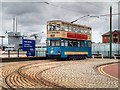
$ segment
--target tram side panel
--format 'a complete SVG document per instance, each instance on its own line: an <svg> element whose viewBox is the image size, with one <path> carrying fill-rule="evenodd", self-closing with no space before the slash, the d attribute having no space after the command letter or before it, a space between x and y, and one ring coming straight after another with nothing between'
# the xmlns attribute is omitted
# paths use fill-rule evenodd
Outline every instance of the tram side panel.
<svg viewBox="0 0 120 90"><path fill-rule="evenodd" d="M85 57L91 57L92 55L91 51L91 47L88 47L88 41L85 41L84 46L84 47L70 46L61 46L61 41L60 43L60 46L47 46L47 54L48 58L68 58L74 56L74 58L78 57L76 58ZM51 40L53 39L49 39L47 40ZM55 41L55 40L56 39L52 40ZM59 38L60 42L61 40L61 38L60 40Z"/></svg>

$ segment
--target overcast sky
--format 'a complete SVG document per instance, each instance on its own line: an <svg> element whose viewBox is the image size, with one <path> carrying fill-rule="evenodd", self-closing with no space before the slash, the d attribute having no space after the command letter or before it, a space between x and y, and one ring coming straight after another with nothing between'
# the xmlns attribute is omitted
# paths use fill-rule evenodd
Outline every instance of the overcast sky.
<svg viewBox="0 0 120 90"><path fill-rule="evenodd" d="M1 21L0 26L0 35L4 35L6 31L11 31L13 30L12 21L13 16L16 16L18 20L18 31L23 33L24 34L28 34L44 32L46 34L46 22L52 20L61 20L70 22L80 17L87 15L100 15L109 14L109 9L111 5L113 9L113 13L118 13L118 4L117 0L110 2L112 0L109 0L109 2L95 2L92 0L94 2L86 2L80 2L83 0L69 0L58 2L55 0L46 0L49 4L43 3L45 0L39 1L31 0L22 1L20 0L5 0L0 3L0 17ZM93 18L87 17L83 18L76 22L78 24L86 25L92 27L92 41L95 42L102 42L102 40L101 35L104 33L109 31L109 16L104 16L106 17L98 17L100 18L92 17ZM117 30L118 28L118 15L114 15L113 18L113 30ZM7 43L7 39L4 39L4 43ZM43 36L44 40L43 41L46 39L46 35ZM1 41L0 39L0 43L1 45Z"/></svg>

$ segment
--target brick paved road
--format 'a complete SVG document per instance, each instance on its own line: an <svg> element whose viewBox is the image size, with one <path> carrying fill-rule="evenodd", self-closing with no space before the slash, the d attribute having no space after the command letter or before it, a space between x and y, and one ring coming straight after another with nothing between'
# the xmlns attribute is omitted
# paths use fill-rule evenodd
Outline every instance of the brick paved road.
<svg viewBox="0 0 120 90"><path fill-rule="evenodd" d="M57 84L61 86L76 88L76 87L79 88L117 88L118 86L118 81L112 78L107 77L109 76L101 75L95 68L99 65L111 62L114 62L114 60L90 60L88 61L74 61L68 62L68 64L67 65L63 65L63 66L51 69L52 70L47 70L42 73L42 77L46 80L51 81L53 83Z"/></svg>
<svg viewBox="0 0 120 90"><path fill-rule="evenodd" d="M96 67L100 65L113 62L117 62L117 60L111 60L107 59L103 60L97 59L91 60L93 59L90 59L86 60L68 61L48 61L50 60L39 61L19 62L3 64L2 69L2 73L0 76L1 79L0 80L3 79L3 82L0 82L1 86L5 88L5 87L14 88L50 88L58 88L62 87L73 88L117 88L118 86L118 81L105 75L101 74L97 71Z"/></svg>

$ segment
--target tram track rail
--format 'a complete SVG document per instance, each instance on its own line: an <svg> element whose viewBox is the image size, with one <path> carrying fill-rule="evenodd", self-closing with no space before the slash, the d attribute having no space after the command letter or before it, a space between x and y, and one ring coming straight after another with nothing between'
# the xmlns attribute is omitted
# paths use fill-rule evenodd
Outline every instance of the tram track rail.
<svg viewBox="0 0 120 90"><path fill-rule="evenodd" d="M52 87L53 88L64 88L64 86L60 86L55 84L56 83L52 83L44 79L41 74L45 71L53 68L60 67L62 65L65 65L63 64L62 63L62 61L60 65L58 64L52 67L52 66L51 62L46 62L42 63L36 62L37 63L32 63L20 66L20 67L15 70L14 69L12 73L12 70L10 74L10 71L8 75L8 72L6 76L4 79L4 81L7 87L6 89L9 89L16 90L16 88L26 88L25 86L29 86L27 88L32 87L30 86L37 88L39 88L39 86L41 87L43 85L42 89L43 88L46 86L46 88ZM35 68L40 67L45 65L48 65L48 67L44 69L39 72L36 73L32 72L27 74L24 72L22 71L35 67L37 67ZM38 66L35 65L39 64L38 65Z"/></svg>
<svg viewBox="0 0 120 90"><path fill-rule="evenodd" d="M12 64L4 66L3 71L3 76L4 84L7 86L0 86L5 90L17 90L19 89L26 90L38 89L38 90L42 88L42 89L46 88L69 88L73 87L77 88L90 87L103 87L101 88L108 87L117 87L117 81L110 78L104 75L101 75L97 70L96 72L96 67L103 64L107 64L113 62L117 62L114 60L115 61L111 61L105 60L106 61L99 60L93 61L95 60L83 61L85 60L77 61L62 61L46 60L44 61L36 61L30 62L32 61L25 63L27 62L22 63L22 62L16 64L16 66L13 65L15 64ZM96 83L93 82L96 81ZM104 84L103 82L104 80ZM94 83L91 83L92 82Z"/></svg>

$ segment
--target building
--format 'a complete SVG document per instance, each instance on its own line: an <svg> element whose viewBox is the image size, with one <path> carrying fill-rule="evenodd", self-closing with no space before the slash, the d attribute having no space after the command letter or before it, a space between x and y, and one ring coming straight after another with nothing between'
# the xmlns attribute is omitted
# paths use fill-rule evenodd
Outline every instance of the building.
<svg viewBox="0 0 120 90"><path fill-rule="evenodd" d="M8 45L7 45L5 50L19 50L17 49L21 48L22 42L22 37L21 32L8 32Z"/></svg>
<svg viewBox="0 0 120 90"><path fill-rule="evenodd" d="M116 30L112 32L112 43L116 43L120 44L120 30ZM108 32L102 35L102 43L109 43L110 41L110 32Z"/></svg>

